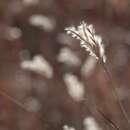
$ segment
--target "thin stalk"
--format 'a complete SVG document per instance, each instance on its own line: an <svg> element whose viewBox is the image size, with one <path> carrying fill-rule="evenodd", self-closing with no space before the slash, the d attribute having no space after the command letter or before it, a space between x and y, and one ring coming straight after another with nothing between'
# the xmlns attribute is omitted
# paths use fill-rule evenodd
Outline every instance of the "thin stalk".
<svg viewBox="0 0 130 130"><path fill-rule="evenodd" d="M101 118L105 121L107 121L104 123L106 123L112 128L116 130L121 130L119 126L113 122L110 118L101 111L99 107L95 104L95 105L94 109L95 107L94 111L99 114ZM84 102L88 104L85 105L87 105L89 110L92 115L95 113L91 110L94 108L91 108L91 106L88 101ZM84 99L83 101L85 101ZM93 106L93 105L92 104L92 106Z"/></svg>
<svg viewBox="0 0 130 130"><path fill-rule="evenodd" d="M40 115L35 112L32 112L27 109L24 105L24 104L20 102L11 96L7 94L4 90L0 89L0 95L4 96L5 97L10 101L15 104L20 108L24 110L26 112L33 113L34 116L43 122L45 126L51 126L51 128L54 128L52 129L56 130L56 129L49 121L45 120L41 114Z"/></svg>
<svg viewBox="0 0 130 130"><path fill-rule="evenodd" d="M111 88L114 96L115 96L117 102L124 117L128 123L129 125L130 123L130 121L125 109L121 101L120 102L120 98L116 90L116 86L114 80L113 82L112 76L109 70L108 69L107 65L103 62L100 62L100 63L103 67L103 68L106 73L107 77L111 84Z"/></svg>
<svg viewBox="0 0 130 130"><path fill-rule="evenodd" d="M120 127L119 127L110 119L99 109L96 109L99 114L100 112L100 114L103 118L104 119L109 123L111 127L117 130L120 130Z"/></svg>
<svg viewBox="0 0 130 130"><path fill-rule="evenodd" d="M26 111L28 111L24 106L24 105L17 100L15 99L11 96L10 96L5 92L3 91L5 90L0 90L0 95L4 96L5 97L12 102L21 108Z"/></svg>

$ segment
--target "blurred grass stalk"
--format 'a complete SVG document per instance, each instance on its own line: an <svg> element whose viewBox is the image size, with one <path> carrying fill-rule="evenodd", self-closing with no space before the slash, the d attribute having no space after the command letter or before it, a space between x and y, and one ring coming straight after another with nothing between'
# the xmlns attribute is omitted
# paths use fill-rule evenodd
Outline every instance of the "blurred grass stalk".
<svg viewBox="0 0 130 130"><path fill-rule="evenodd" d="M112 77L112 75L106 63L100 62L101 65L106 73L108 79L111 84L110 86L111 86L112 91L113 95L115 98L118 104L123 115L128 123L129 125L130 123L130 121L126 111L121 101L120 102L120 98L116 90L116 84Z"/></svg>

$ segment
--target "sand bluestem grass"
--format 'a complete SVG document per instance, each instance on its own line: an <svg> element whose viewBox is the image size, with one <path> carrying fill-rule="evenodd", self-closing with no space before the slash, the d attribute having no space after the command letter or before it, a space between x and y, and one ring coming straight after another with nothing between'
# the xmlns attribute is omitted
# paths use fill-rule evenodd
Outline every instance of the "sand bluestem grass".
<svg viewBox="0 0 130 130"><path fill-rule="evenodd" d="M110 71L108 67L107 66L106 60L107 60L105 53L105 50L104 45L102 41L102 37L96 34L96 32L93 26L94 25L89 25L83 21L77 28L73 26L65 28L66 32L74 38L78 39L80 42L81 47L85 48L86 51L89 52L89 55L94 56L99 62L103 68L106 73L108 79L111 84L110 86L112 91L113 95L118 103L118 104L123 115L126 120L127 120L128 124L130 124L130 122L127 114L122 103L119 98L119 96L116 90L116 86L115 81L113 81L111 72ZM112 123L109 121L108 119L109 123ZM120 128L118 127L117 127L118 129Z"/></svg>

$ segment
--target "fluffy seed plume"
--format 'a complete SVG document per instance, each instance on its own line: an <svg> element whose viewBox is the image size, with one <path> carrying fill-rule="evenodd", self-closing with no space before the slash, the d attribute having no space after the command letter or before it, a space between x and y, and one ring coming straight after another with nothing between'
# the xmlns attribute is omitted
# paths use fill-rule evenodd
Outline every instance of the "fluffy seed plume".
<svg viewBox="0 0 130 130"><path fill-rule="evenodd" d="M89 52L90 55L96 57L94 58L99 59L101 60L105 63L106 62L106 58L104 49L104 45L102 44L102 40L101 36L97 35L94 28L93 29L93 25L86 25L88 24L84 22L80 22L82 23L76 28L72 26L65 29L68 32L66 33L72 35L72 37L77 39L81 41L80 42L81 47L85 48L85 50Z"/></svg>

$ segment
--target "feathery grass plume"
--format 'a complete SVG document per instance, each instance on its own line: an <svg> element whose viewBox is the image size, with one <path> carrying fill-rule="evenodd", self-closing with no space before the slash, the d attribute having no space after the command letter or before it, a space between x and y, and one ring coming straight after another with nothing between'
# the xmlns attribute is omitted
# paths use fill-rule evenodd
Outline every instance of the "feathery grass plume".
<svg viewBox="0 0 130 130"><path fill-rule="evenodd" d="M87 23L83 22L85 21L81 22L81 23L76 29L74 26L66 28L65 30L67 31L67 34L71 34L72 36L73 37L81 41L80 42L81 47L85 48L85 50L89 52L90 55L95 57L97 59L101 59L104 63L106 62L106 58L104 49L104 45L102 44L102 40L101 36L97 35L94 28L93 29L93 25L87 25Z"/></svg>

